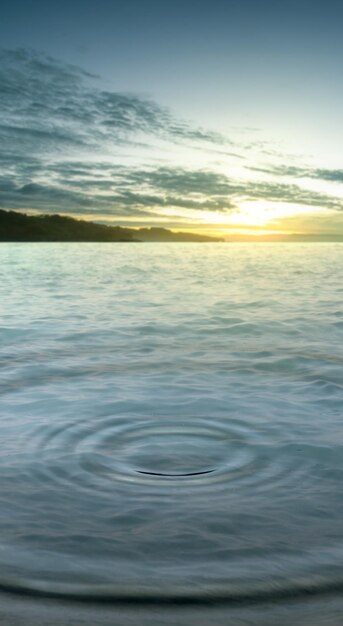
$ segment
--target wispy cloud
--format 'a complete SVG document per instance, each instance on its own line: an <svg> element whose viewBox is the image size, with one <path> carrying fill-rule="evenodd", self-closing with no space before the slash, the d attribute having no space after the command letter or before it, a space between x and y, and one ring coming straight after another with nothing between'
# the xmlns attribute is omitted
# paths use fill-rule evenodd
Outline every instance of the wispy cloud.
<svg viewBox="0 0 343 626"><path fill-rule="evenodd" d="M303 179L326 181L335 184L343 182L343 170L308 168L292 164L276 165L250 164L249 155L253 149L244 139L242 143L179 119L164 107L151 100L103 89L98 78L81 69L28 50L0 52L0 206L4 208L105 216L122 218L150 217L156 221L168 208L180 210L180 216L192 211L237 212L241 202L265 200L309 206L317 206L336 211L343 209L343 200L334 194L308 188L301 183ZM266 153L261 147L261 164Z"/></svg>
<svg viewBox="0 0 343 626"><path fill-rule="evenodd" d="M290 165L278 165L280 166L258 167L251 168L253 171L271 174L278 176L296 178L300 178L317 179L330 182L343 183L343 169L333 169L311 168L307 168Z"/></svg>
<svg viewBox="0 0 343 626"><path fill-rule="evenodd" d="M169 111L152 101L135 96L112 92L99 88L96 77L77 67L61 63L51 58L26 50L2 51L0 57L1 132L6 132L16 139L17 133L32 140L39 148L43 148L46 141L53 141L56 147L60 144L71 143L92 145L100 141L118 138L140 132L183 139L219 142L223 140L220 135L199 129L174 118Z"/></svg>

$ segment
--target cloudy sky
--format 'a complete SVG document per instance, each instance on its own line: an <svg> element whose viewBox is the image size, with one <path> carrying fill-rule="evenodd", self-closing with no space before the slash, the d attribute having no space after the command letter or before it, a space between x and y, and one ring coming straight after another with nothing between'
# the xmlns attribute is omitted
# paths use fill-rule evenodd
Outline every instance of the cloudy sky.
<svg viewBox="0 0 343 626"><path fill-rule="evenodd" d="M178 1L130 0L70 0L51 3L41 0L14 0L3 6L0 33L0 208L30 212L61 213L102 222L134 226L163 226L171 228L225 234L267 232L343 234L343 125L342 121L343 3L333 0L322 2L247 0Z"/></svg>

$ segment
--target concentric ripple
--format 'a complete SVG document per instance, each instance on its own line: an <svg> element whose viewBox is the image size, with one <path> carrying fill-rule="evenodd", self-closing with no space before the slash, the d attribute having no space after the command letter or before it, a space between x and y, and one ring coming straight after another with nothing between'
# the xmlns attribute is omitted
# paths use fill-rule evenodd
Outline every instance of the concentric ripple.
<svg viewBox="0 0 343 626"><path fill-rule="evenodd" d="M310 498L313 493L317 451L299 457L296 446L284 445L277 430L254 426L245 419L141 417L110 417L54 426L44 425L30 433L27 445L30 462L25 465L25 481L35 487L25 495L22 484L19 498L25 524L14 523L16 543L2 549L1 562L7 574L0 582L4 588L52 595L82 598L147 601L159 599L178 601L204 601L210 597L223 601L250 600L299 593L318 593L341 585L339 571L330 572L331 557L304 528L305 519L299 507L304 489ZM336 556L341 547L335 543Z"/></svg>
<svg viewBox="0 0 343 626"><path fill-rule="evenodd" d="M114 483L123 482L163 488L207 485L216 482L237 480L249 476L253 480L257 479L256 473L262 470L268 458L260 452L264 445L261 436L250 430L241 423L227 423L214 420L153 418L149 420L136 418L121 420L110 418L83 424L72 424L38 433L36 441L36 456L41 459L43 471L50 472L50 479L72 483L77 480L85 488L113 489ZM64 464L63 459L69 460Z"/></svg>

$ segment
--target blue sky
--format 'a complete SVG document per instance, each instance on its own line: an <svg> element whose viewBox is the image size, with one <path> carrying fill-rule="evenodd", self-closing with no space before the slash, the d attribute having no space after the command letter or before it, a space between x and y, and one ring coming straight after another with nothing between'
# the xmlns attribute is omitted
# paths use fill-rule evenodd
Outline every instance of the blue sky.
<svg viewBox="0 0 343 626"><path fill-rule="evenodd" d="M3 7L0 28L1 51L0 56L0 207L17 210L68 213L89 219L132 225L162 225L175 228L215 231L267 230L301 232L343 233L343 166L341 154L343 127L341 120L343 40L341 33L343 6L340 2L209 2L129 2L76 0L51 4L37 0L14 1Z"/></svg>

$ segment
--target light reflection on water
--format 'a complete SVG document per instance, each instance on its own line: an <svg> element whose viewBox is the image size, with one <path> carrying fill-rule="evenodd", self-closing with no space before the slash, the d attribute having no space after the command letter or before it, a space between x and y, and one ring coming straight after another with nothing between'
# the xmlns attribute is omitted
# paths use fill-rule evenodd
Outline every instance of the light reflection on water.
<svg viewBox="0 0 343 626"><path fill-rule="evenodd" d="M343 248L340 244L242 245L198 244L161 245L43 244L3 244L0 249L2 320L0 354L2 377L0 440L0 480L1 580L2 589L37 591L57 596L113 600L227 603L231 607L270 600L277 604L293 598L333 596L343 589L341 480L343 467L343 434L342 430Z"/></svg>

